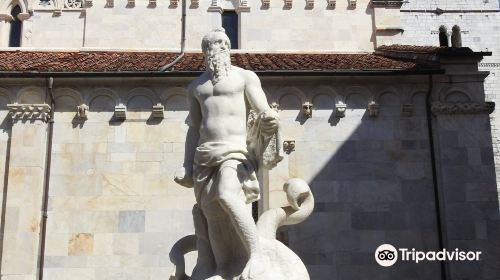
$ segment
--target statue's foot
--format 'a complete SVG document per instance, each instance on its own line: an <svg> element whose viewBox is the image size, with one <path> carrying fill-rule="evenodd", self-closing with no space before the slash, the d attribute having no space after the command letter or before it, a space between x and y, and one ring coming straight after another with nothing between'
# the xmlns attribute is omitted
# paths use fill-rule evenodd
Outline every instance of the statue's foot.
<svg viewBox="0 0 500 280"><path fill-rule="evenodd" d="M264 255L257 254L253 256L252 256L247 263L240 277L240 280L248 280L257 279L264 274L266 270L269 265L269 259L264 256Z"/></svg>

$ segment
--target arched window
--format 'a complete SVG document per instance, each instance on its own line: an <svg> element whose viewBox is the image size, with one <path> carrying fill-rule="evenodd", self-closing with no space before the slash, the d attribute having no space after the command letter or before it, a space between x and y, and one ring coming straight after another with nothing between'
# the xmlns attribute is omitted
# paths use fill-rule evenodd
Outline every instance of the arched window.
<svg viewBox="0 0 500 280"><path fill-rule="evenodd" d="M13 17L12 21L10 23L9 47L20 47L21 43L22 22L18 19L18 15L21 13L21 9L18 5L13 8L11 12L11 16Z"/></svg>
<svg viewBox="0 0 500 280"><path fill-rule="evenodd" d="M448 42L448 38L447 29L445 26L441 26L439 29L439 38L440 46L443 47L447 47L449 46Z"/></svg>

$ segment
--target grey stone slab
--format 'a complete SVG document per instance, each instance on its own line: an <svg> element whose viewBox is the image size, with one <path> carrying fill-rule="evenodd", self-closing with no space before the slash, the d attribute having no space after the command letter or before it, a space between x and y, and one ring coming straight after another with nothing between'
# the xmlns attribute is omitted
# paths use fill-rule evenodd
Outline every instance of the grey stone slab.
<svg viewBox="0 0 500 280"><path fill-rule="evenodd" d="M140 210L142 211L136 210L138 211L120 211L119 213L118 228L119 232L124 232L122 233L131 232L144 232L145 228L145 211Z"/></svg>

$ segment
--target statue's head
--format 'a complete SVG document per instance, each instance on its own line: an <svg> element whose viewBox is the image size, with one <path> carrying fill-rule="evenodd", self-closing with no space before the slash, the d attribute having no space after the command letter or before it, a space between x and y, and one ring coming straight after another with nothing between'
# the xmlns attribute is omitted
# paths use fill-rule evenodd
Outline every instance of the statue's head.
<svg viewBox="0 0 500 280"><path fill-rule="evenodd" d="M230 41L223 28L216 28L204 36L202 40L202 50L204 54L206 66L207 71L211 74L213 83L215 84L224 77L228 75L231 67L230 54Z"/></svg>

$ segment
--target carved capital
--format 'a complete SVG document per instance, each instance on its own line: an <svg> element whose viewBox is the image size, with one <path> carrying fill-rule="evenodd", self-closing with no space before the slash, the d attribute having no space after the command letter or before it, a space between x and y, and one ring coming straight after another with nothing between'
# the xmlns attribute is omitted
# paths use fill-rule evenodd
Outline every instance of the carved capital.
<svg viewBox="0 0 500 280"><path fill-rule="evenodd" d="M495 102L455 102L451 103L437 102L433 102L431 108L432 113L436 115L441 114L445 115L464 114L478 114L485 113L490 114L494 111L495 107Z"/></svg>
<svg viewBox="0 0 500 280"><path fill-rule="evenodd" d="M31 121L40 120L46 122L50 118L50 113L51 107L47 104L8 104L9 113L13 121Z"/></svg>

